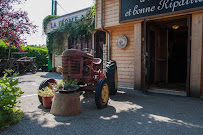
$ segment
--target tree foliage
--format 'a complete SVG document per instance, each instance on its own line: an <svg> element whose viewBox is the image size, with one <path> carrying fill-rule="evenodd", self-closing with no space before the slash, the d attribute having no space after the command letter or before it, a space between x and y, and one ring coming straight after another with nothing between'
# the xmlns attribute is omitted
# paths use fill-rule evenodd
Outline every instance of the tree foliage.
<svg viewBox="0 0 203 135"><path fill-rule="evenodd" d="M32 24L29 19L28 16L27 12L20 10L15 10L13 6L16 5L20 4L27 0L0 0L0 39L3 39L4 42L7 43L14 45L19 48L21 47L20 44L25 44L25 39L24 34L29 34L35 32L36 32L36 28L37 26Z"/></svg>

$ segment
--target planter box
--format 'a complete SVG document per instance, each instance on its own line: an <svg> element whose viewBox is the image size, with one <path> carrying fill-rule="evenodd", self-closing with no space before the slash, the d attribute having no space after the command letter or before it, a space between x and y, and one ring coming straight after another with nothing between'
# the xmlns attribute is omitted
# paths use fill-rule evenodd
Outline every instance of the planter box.
<svg viewBox="0 0 203 135"><path fill-rule="evenodd" d="M73 116L81 113L82 111L81 106L80 97L79 93L69 94L61 94L58 92L56 92L54 96L53 103L51 109L51 113L55 115L66 116Z"/></svg>

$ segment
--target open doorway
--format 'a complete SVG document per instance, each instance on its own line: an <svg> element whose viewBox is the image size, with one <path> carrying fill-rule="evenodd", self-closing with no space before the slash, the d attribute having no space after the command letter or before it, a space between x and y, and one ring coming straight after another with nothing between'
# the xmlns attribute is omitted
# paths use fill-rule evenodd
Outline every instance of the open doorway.
<svg viewBox="0 0 203 135"><path fill-rule="evenodd" d="M146 66L147 70L147 83L149 88L156 89L166 89L171 90L186 91L187 66L187 54L188 34L187 17L183 17L176 19L176 18L165 20L160 20L152 21L148 22L147 27L147 46L146 50L147 62Z"/></svg>
<svg viewBox="0 0 203 135"><path fill-rule="evenodd" d="M106 33L102 31L99 31L99 30L95 33L94 37L95 35L95 43L94 50L95 52L94 57L99 58L101 58L103 61L103 46L106 42Z"/></svg>

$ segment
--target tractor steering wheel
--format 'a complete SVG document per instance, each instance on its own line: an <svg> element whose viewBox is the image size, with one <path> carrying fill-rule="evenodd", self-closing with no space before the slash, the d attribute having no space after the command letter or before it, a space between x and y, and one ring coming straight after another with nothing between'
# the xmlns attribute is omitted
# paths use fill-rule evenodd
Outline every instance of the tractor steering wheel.
<svg viewBox="0 0 203 135"><path fill-rule="evenodd" d="M93 53L97 53L93 50L95 49L87 48L83 48L82 51L89 53L93 55L95 54Z"/></svg>

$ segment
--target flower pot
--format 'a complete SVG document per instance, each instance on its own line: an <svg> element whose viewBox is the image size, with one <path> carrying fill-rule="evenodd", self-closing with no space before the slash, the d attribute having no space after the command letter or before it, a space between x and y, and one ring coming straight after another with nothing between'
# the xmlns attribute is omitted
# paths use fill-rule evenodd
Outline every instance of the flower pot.
<svg viewBox="0 0 203 135"><path fill-rule="evenodd" d="M51 97L42 97L43 105L44 108L47 109L51 109L52 102L53 96Z"/></svg>
<svg viewBox="0 0 203 135"><path fill-rule="evenodd" d="M53 102L50 112L55 115L64 116L73 116L81 113L82 111L82 109L80 99L80 95L79 93L67 94L61 94L58 92L56 92L54 96Z"/></svg>

